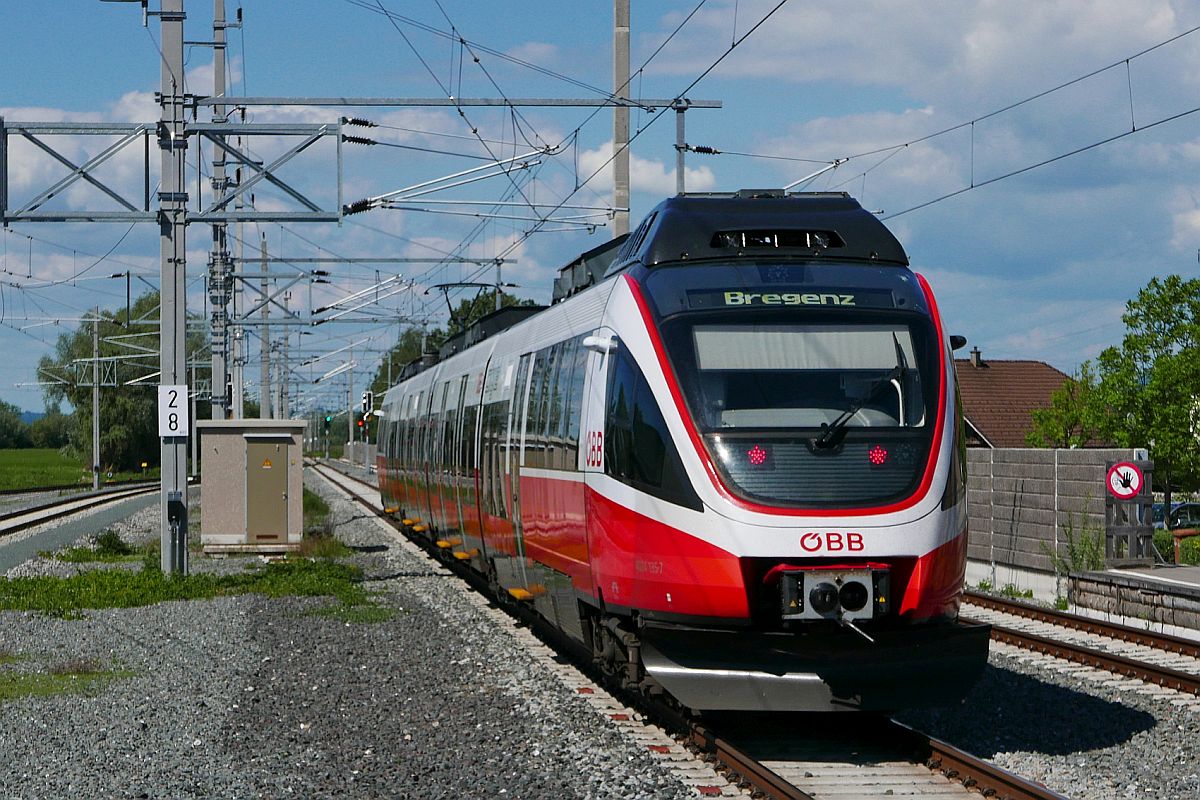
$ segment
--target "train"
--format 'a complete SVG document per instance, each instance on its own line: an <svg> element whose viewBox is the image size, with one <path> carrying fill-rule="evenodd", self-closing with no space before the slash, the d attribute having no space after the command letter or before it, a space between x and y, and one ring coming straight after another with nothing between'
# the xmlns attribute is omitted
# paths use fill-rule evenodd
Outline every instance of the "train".
<svg viewBox="0 0 1200 800"><path fill-rule="evenodd" d="M550 306L500 308L411 365L388 390L379 413L377 472L384 509L448 559L466 564L508 601L529 605L549 624L591 653L599 667L628 686L702 712L888 710L961 701L988 659L989 627L957 619L965 575L967 537L965 440L952 354L966 339L946 334L932 290L885 224L845 193L740 192L683 194L665 199L630 233L582 254L560 270Z"/></svg>

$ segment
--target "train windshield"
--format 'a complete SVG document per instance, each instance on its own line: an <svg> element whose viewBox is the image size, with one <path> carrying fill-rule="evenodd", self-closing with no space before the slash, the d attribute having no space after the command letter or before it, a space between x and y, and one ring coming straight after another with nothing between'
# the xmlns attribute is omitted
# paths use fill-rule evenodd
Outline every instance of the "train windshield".
<svg viewBox="0 0 1200 800"><path fill-rule="evenodd" d="M861 310L851 315L824 310L678 315L663 325L664 339L697 427L730 489L753 501L773 505L809 507L859 507L896 501L912 493L924 473L937 411L939 350L929 317L911 312Z"/></svg>

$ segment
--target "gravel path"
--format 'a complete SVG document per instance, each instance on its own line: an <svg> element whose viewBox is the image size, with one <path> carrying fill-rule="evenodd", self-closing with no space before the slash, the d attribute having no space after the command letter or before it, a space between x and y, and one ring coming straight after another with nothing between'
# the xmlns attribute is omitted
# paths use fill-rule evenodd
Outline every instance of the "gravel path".
<svg viewBox="0 0 1200 800"><path fill-rule="evenodd" d="M396 612L390 620L371 625L310 613L330 603L329 599L240 597L86 613L80 620L62 620L15 612L0 612L0 652L21 657L5 669L44 670L83 659L126 673L85 694L6 701L0 726L0 798L380 797L673 798L697 796L639 744L598 713L528 652L513 633L496 624L477 602L465 599L448 573L396 546L381 550L389 535L347 502L330 499L340 539L369 551L357 556L381 602ZM244 567L244 558L215 561L223 569ZM136 539L134 523L121 532Z"/></svg>

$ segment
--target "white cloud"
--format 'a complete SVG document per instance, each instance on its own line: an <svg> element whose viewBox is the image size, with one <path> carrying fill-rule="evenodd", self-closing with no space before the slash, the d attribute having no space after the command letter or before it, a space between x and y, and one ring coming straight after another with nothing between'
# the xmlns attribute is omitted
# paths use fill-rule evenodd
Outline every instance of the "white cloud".
<svg viewBox="0 0 1200 800"><path fill-rule="evenodd" d="M676 178L674 164L669 166L661 162L641 158L635 153L630 154L630 177L631 191L648 193L657 196L667 196L676 194ZM613 178L613 167L609 162L612 157L612 140L597 148L581 152L579 158L580 174L586 176L596 173L590 184L611 202L611 190ZM716 184L716 178L710 166L685 167L685 185L688 192L712 191Z"/></svg>

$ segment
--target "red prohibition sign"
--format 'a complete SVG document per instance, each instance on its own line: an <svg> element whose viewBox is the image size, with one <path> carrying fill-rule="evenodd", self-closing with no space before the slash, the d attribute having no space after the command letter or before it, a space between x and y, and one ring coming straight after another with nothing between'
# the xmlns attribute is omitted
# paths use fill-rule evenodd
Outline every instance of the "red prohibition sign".
<svg viewBox="0 0 1200 800"><path fill-rule="evenodd" d="M1107 471L1106 484L1109 491L1116 499L1127 500L1132 498L1140 493L1145 478L1139 467L1130 462L1118 462Z"/></svg>

